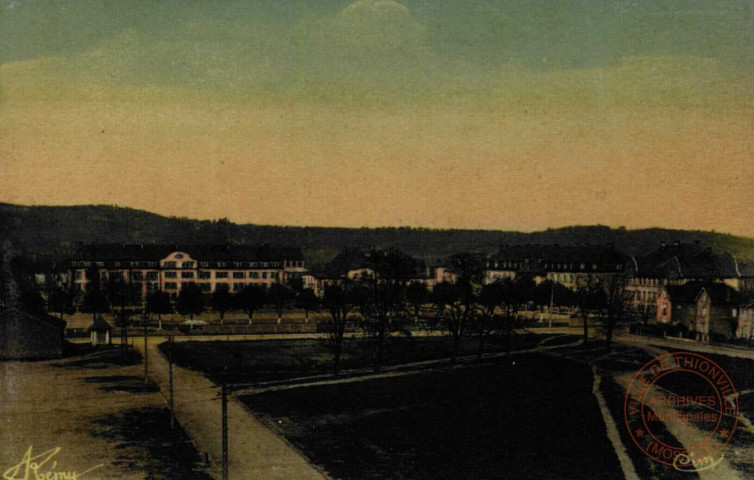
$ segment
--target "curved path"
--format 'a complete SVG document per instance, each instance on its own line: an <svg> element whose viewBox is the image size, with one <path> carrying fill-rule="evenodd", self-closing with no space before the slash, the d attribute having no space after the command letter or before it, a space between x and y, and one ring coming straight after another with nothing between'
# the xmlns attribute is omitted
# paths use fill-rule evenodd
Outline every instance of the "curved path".
<svg viewBox="0 0 754 480"><path fill-rule="evenodd" d="M275 480L280 479L322 480L329 478L313 466L296 450L264 425L230 395L228 403L229 476L230 480L253 479ZM194 441L202 454L207 453L211 461L213 478L221 479L222 438L220 389L200 373L173 365L175 401L175 414L178 421ZM149 360L150 378L160 385L162 391L167 397L169 390L169 364L157 348L165 339L149 339ZM137 341L134 346L142 355L144 350L143 343Z"/></svg>

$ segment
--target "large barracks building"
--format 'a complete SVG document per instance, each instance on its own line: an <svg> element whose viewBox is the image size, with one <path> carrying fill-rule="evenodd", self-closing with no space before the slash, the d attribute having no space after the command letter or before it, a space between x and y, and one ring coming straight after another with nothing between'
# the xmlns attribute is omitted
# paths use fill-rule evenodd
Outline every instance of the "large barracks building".
<svg viewBox="0 0 754 480"><path fill-rule="evenodd" d="M69 266L70 273L78 290L85 291L87 284L97 280L93 275L98 275L101 282L117 279L140 286L143 298L151 291L162 290L175 296L186 283L197 283L204 292L211 293L221 284L227 284L232 292L240 291L247 285L257 285L268 286L274 283L283 282L306 271L301 249L291 247L274 247L267 245L184 245L107 244L103 245L81 245L71 259Z"/></svg>

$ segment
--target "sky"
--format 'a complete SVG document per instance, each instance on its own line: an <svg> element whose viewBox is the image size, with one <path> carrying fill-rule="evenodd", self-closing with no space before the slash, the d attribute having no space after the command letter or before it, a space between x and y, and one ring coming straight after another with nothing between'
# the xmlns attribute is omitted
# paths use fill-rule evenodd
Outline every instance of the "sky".
<svg viewBox="0 0 754 480"><path fill-rule="evenodd" d="M0 202L40 205L115 204L171 215L205 219L227 218L238 223L363 227L392 226L501 229L529 231L576 224L713 230L754 237L754 0L682 1L404 0L310 1L138 0L0 0Z"/></svg>

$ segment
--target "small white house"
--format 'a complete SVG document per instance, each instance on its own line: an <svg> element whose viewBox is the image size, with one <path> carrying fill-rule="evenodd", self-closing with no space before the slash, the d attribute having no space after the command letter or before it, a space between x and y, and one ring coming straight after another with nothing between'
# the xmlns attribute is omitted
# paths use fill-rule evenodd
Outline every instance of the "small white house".
<svg viewBox="0 0 754 480"><path fill-rule="evenodd" d="M111 335L110 333L112 328L101 315L97 315L89 329L92 346L105 345L109 345L111 342Z"/></svg>

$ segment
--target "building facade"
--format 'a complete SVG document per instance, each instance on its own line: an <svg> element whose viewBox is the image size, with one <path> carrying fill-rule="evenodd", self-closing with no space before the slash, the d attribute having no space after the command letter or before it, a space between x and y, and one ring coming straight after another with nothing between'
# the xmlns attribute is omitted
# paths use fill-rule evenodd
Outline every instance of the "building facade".
<svg viewBox="0 0 754 480"><path fill-rule="evenodd" d="M537 284L548 280L574 290L578 288L580 282L590 277L603 277L609 275L621 275L625 273L629 257L615 249L613 245L555 245L521 245L501 246L498 252L490 257L486 264L485 275L485 282L490 283L508 278L512 279L521 276L527 276L534 279Z"/></svg>
<svg viewBox="0 0 754 480"><path fill-rule="evenodd" d="M213 293L219 285L227 285L231 292L238 292L248 285L270 286L275 283L286 282L307 272L302 253L299 248L243 245L199 245L189 246L167 245L85 245L78 249L69 264L69 273L78 291L83 292L94 282L104 283L110 281L119 280L135 286L142 300L152 291L163 290L175 297L187 283L195 283L206 293Z"/></svg>

